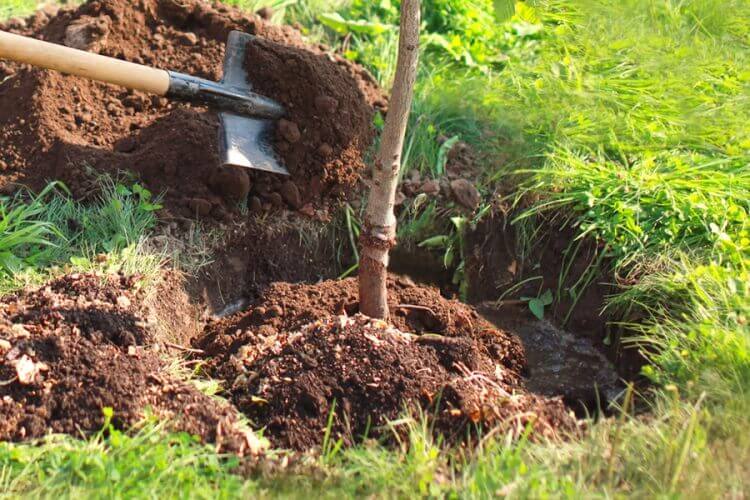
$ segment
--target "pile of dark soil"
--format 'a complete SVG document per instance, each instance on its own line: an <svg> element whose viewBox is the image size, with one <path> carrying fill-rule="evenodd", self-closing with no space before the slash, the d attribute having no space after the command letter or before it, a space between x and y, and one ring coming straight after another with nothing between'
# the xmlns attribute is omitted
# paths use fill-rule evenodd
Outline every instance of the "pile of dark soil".
<svg viewBox="0 0 750 500"><path fill-rule="evenodd" d="M54 281L39 289L5 297L0 302L0 440L21 440L40 437L50 432L77 435L100 430L104 422L103 407L113 408L112 424L119 428L126 428L138 422L147 412L169 419L174 430L185 431L217 444L218 448L242 453L257 447L252 437L239 429L235 410L199 392L191 385L177 380L167 372L154 347L153 322L148 320L148 313L139 303L142 299L134 289L134 278L110 278L88 275L70 275Z"/></svg>
<svg viewBox="0 0 750 500"><path fill-rule="evenodd" d="M316 196L324 185L353 186L364 168L363 153L372 141L372 108L365 103L359 85L340 68L348 64L342 59L331 59L328 54L305 51L259 38L247 49L246 64L249 76L254 86L261 94L269 96L285 104L288 115L278 122L275 148L283 158L294 178L310 178L310 183L298 187L301 191L297 193L297 186L290 184L281 187L285 201L296 208L301 208L303 197ZM301 87L298 82L309 82L309 86Z"/></svg>
<svg viewBox="0 0 750 500"><path fill-rule="evenodd" d="M90 193L93 181L88 167L100 172L133 171L156 193L165 192L167 210L180 217L209 216L221 220L229 219L239 204L250 200L250 207L258 212L276 205L300 209L312 215L315 209L354 190L364 165L361 157L372 141L373 105L384 105L382 95L367 72L337 56L326 55L326 47L308 47L294 28L270 25L260 17L222 5L196 0L91 0L76 10L63 10L52 16L40 12L28 21L14 21L0 28L98 53L216 80L220 79L226 38L232 28L252 33L261 39L253 53L260 60L249 65L251 79L290 110L290 121L280 122L277 147L293 174L292 179L239 169L218 168L216 116L212 111L55 73L4 63L0 69L0 101L0 190L12 190L17 182L38 188L51 179L64 180L79 197Z"/></svg>
<svg viewBox="0 0 750 500"><path fill-rule="evenodd" d="M405 410L423 411L433 420L436 430L451 439L464 439L477 427L499 427L520 432L530 423L535 432L548 435L575 425L561 401L530 394L524 389L521 376L525 361L519 341L493 327L468 306L442 298L436 289L421 287L401 278L390 281L392 324L357 316L357 280L329 281L314 285L273 284L247 312L210 324L205 337L196 343L206 352L211 375L225 380L233 402L257 425L266 427L266 435L275 445L304 450L321 444L329 417L333 411L332 437L352 444L366 437L389 437L391 431L383 426L402 415Z"/></svg>

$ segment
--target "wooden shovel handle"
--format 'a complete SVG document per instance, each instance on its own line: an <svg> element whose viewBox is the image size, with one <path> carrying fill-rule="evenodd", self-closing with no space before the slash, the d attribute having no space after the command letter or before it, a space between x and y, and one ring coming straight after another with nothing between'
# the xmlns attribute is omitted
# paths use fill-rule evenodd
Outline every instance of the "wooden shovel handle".
<svg viewBox="0 0 750 500"><path fill-rule="evenodd" d="M81 77L163 96L169 91L170 79L168 72L59 45L0 31L0 57L35 66Z"/></svg>

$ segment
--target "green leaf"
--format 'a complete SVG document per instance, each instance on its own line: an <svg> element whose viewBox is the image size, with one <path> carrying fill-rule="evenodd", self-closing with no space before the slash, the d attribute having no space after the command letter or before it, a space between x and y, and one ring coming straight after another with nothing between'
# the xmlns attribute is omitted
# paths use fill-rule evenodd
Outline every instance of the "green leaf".
<svg viewBox="0 0 750 500"><path fill-rule="evenodd" d="M510 19L515 13L515 0L493 0L494 13L495 17L498 22L504 22Z"/></svg>
<svg viewBox="0 0 750 500"><path fill-rule="evenodd" d="M146 212L154 212L162 209L164 207L160 204L158 204L143 202L142 201L139 205L140 209Z"/></svg>
<svg viewBox="0 0 750 500"><path fill-rule="evenodd" d="M540 299L544 305L544 306L548 306L552 304L553 302L553 295L552 291L548 289L540 298Z"/></svg>
<svg viewBox="0 0 750 500"><path fill-rule="evenodd" d="M334 31L341 34L346 34L350 32L354 32L374 35L381 34L385 32L396 30L395 26L378 23L370 22L363 20L347 20L337 13L326 13L318 15L318 20L323 24Z"/></svg>
<svg viewBox="0 0 750 500"><path fill-rule="evenodd" d="M529 301L529 308L532 313L536 317L540 320L544 320L544 315L545 305L542 299L538 298L534 298Z"/></svg>
<svg viewBox="0 0 750 500"><path fill-rule="evenodd" d="M139 184L134 184L132 188L133 193L137 194L141 200L146 201L151 200L152 194L150 191Z"/></svg>
<svg viewBox="0 0 750 500"><path fill-rule="evenodd" d="M436 163L435 170L438 176L444 175L448 159L448 154L458 142L460 139L458 135L456 135L447 140L440 146Z"/></svg>
<svg viewBox="0 0 750 500"><path fill-rule="evenodd" d="M422 248L445 248L449 243L450 237L446 235L439 235L425 240L421 242L418 246Z"/></svg>
<svg viewBox="0 0 750 500"><path fill-rule="evenodd" d="M450 245L446 250L445 254L444 255L444 262L443 262L445 269L449 269L452 265L454 261L455 255L454 245Z"/></svg>

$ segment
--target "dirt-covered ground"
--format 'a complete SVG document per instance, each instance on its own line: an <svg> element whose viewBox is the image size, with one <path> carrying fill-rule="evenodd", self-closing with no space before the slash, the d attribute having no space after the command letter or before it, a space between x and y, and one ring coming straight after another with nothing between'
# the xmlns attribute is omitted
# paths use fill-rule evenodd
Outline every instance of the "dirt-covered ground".
<svg viewBox="0 0 750 500"><path fill-rule="evenodd" d="M521 374L526 366L523 348L518 339L493 327L468 306L442 297L437 289L419 286L404 278L390 280L391 323L358 316L357 280L327 281L313 285L275 283L243 313L208 325L205 336L195 343L206 353L210 375L225 381L233 402L279 446L303 449L319 445L332 412L332 436L350 444L366 437L387 437L391 431L383 426L410 410L433 419L436 430L455 440L467 437L475 427L506 426L521 433L528 423L535 430L548 436L576 425L561 400L531 395L524 387Z"/></svg>
<svg viewBox="0 0 750 500"><path fill-rule="evenodd" d="M88 275L67 275L36 289L4 297L0 302L0 440L21 440L41 437L51 432L79 436L100 430L105 421L104 408L113 410L112 424L119 428L131 427L149 414L168 420L173 430L188 432L218 445L219 449L243 453L257 449L257 440L240 428L236 410L201 393L192 385L171 374L162 352L166 344L155 335L157 319L142 303L143 295L135 287L138 278Z"/></svg>
<svg viewBox="0 0 750 500"><path fill-rule="evenodd" d="M170 102L166 99L6 62L0 68L0 118L0 190L11 191L20 183L39 189L48 179L63 180L77 196L86 196L95 185L94 172L133 171L154 193L165 193L166 217L198 217L230 221L243 203L255 212L267 211L276 206L299 210L311 217L324 217L328 202L353 193L365 167L362 156L373 140L372 118L376 107L384 108L385 99L366 70L326 51L326 47L306 45L295 28L271 25L258 16L224 6L196 0L105 0L91 1L74 10L64 10L51 17L41 12L27 22L15 22L1 28L44 40L152 66L179 71L214 80L220 80L227 33L236 28L258 37L248 54L247 71L256 88L283 103L289 114L277 124L275 148L293 175L289 178L219 166L217 147L218 123L214 113L204 108Z"/></svg>

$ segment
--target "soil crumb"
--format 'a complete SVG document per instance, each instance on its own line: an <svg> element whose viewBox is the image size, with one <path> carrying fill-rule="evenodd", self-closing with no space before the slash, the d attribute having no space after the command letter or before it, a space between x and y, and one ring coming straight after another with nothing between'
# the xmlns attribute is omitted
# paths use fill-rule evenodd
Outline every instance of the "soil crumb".
<svg viewBox="0 0 750 500"><path fill-rule="evenodd" d="M66 433L76 436L100 430L105 422L103 408L113 409L112 425L125 430L140 421L148 412L158 417L168 419L173 430L184 431L216 444L219 449L241 453L258 449L253 436L239 429L236 411L229 405L220 403L199 392L190 384L177 380L167 372L155 346L153 327L143 307L135 278L80 275L65 276L35 290L7 296L0 301L0 440L17 441L41 437L49 433Z"/></svg>
<svg viewBox="0 0 750 500"><path fill-rule="evenodd" d="M471 437L477 428L503 427L505 431L523 432L529 424L537 434L552 436L562 429L573 429L575 423L560 399L532 395L524 388L521 375L525 362L523 350L518 340L484 321L471 307L441 297L436 289L418 286L403 278L390 279L392 324L357 315L357 280L327 281L314 285L278 283L270 286L248 311L208 324L206 336L196 344L206 352L210 375L224 380L232 401L258 426L262 426L273 445L303 450L320 446L332 414L332 439L351 444L367 438L386 438L394 436L387 424L403 415L405 411L422 412L432 420L435 431L456 442Z"/></svg>
<svg viewBox="0 0 750 500"><path fill-rule="evenodd" d="M239 205L246 204L255 212L283 206L310 214L352 191L363 168L361 156L373 139L372 118L375 106L385 106L381 92L365 70L329 52L326 46L308 46L294 27L272 25L259 16L223 5L196 0L95 0L74 9L63 9L51 15L42 11L26 21L13 21L0 28L40 39L138 63L178 71L213 80L220 80L225 40L233 28L255 35L264 48L272 41L281 47L273 53L285 55L283 60L263 60L252 80L290 108L290 119L279 123L279 136L288 139L275 145L293 173L291 179L243 169L226 169L218 167L218 122L214 113L206 109L17 64L3 63L0 72L0 190L10 192L22 184L38 189L49 180L63 180L79 198L91 194L97 172L133 171L153 192L165 194L165 217L196 217L226 221L237 214ZM261 82L274 78L284 81L283 92L275 93ZM299 133L299 142L285 149L285 145ZM339 126L352 127L342 137ZM291 66L296 60L299 72Z"/></svg>

